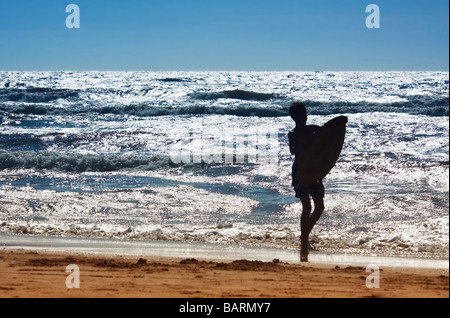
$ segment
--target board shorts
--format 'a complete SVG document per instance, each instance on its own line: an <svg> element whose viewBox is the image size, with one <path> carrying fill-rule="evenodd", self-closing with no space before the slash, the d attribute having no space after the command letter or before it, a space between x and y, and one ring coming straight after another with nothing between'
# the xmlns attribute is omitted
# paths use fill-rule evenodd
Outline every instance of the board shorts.
<svg viewBox="0 0 450 318"><path fill-rule="evenodd" d="M309 186L304 186L297 178L297 164L294 162L292 166L292 185L294 188L295 193L295 197L300 198L309 198L309 196L314 197L322 197L322 199L325 195L325 191L324 186L322 180L320 180L316 182Z"/></svg>

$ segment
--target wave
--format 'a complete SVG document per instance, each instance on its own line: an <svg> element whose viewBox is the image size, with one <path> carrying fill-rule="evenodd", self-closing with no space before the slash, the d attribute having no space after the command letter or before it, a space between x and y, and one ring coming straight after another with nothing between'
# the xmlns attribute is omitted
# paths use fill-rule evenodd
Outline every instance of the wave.
<svg viewBox="0 0 450 318"><path fill-rule="evenodd" d="M181 78L165 77L167 78L163 78L159 79L159 81L164 82L185 82L189 80Z"/></svg>
<svg viewBox="0 0 450 318"><path fill-rule="evenodd" d="M64 108L47 105L33 104L28 104L10 105L0 104L0 112L4 112L4 115L70 115L105 114L122 115L127 115L143 117L186 115L230 115L242 117L279 117L288 116L289 103L266 105L245 104L220 106L216 105L199 105L195 104L175 106L160 106L150 105L146 103L138 103L140 104L120 105L97 106L74 108ZM378 112L395 113L405 113L413 115L423 115L437 117L449 116L449 102L448 98L442 98L419 103L413 102L401 102L386 104L375 103L331 102L305 101L310 115L325 115Z"/></svg>
<svg viewBox="0 0 450 318"><path fill-rule="evenodd" d="M10 150L14 149L23 150L35 150L44 149L45 145L42 139L38 136L31 134L12 134L2 133L0 136L0 148Z"/></svg>
<svg viewBox="0 0 450 318"><path fill-rule="evenodd" d="M55 192L53 200L46 198L42 199L37 191L26 190L27 202L34 202L32 209L26 204L19 205L23 200L19 201L15 198L5 197L13 202L7 206L14 206L24 216L18 220L7 219L0 225L0 233L11 234L88 238L112 238L136 241L145 240L175 242L188 242L243 245L259 247L299 248L300 233L283 223L279 224L251 224L251 222L229 221L230 217L224 222L220 219L208 222L201 218L202 224L184 221L179 223L173 221L167 224L144 222L138 223L120 201L117 207L111 208L102 197L112 200L108 194L96 194L97 205L92 206L92 196L88 195L77 201L77 206L83 206L70 220L63 222L52 215L54 211L70 204L66 203L69 197L65 192L64 197ZM339 235L333 235L330 226L316 229L316 233L311 237L311 241L324 252L338 252L354 254L371 254L376 250L377 254L390 256L394 255L448 258L448 229L448 217L435 217L423 222L412 221L408 225L411 235L402 235L401 230L394 231L392 224L400 221L378 222L382 228L384 222L389 230L372 229L362 223L366 218L361 216L359 221L335 221L331 226L340 228ZM99 225L96 216L104 219L105 211L111 214L116 211L121 214L121 222L115 222L113 217ZM142 193L147 196L158 196L159 193L151 189L137 189L132 193ZM433 228L433 235L422 236L417 228ZM121 198L127 198L127 193L116 189L112 194L119 194ZM158 206L152 205L153 214L161 213ZM332 212L341 215L341 210L337 209ZM142 202L136 202L137 207L145 204ZM392 203L389 197L385 202ZM440 197L431 197L439 201ZM132 201L137 200L134 195ZM148 209L148 202L144 207ZM167 204L163 204L165 210ZM81 211L87 211L86 215Z"/></svg>
<svg viewBox="0 0 450 318"><path fill-rule="evenodd" d="M99 114L128 115L143 117L165 116L174 115L231 115L243 117L257 116L258 117L279 117L288 115L288 106L272 105L233 105L227 106L205 105L181 105L176 107L168 106L160 106L150 105L146 103L138 103L140 104L96 106L77 108L64 108L47 105L31 104L8 105L0 104L0 112L17 115L23 114L28 115L76 115Z"/></svg>
<svg viewBox="0 0 450 318"><path fill-rule="evenodd" d="M449 97L413 96L408 96L407 101L388 103L364 102L348 102L344 101L338 102L305 101L309 113L313 115L325 115L349 113L366 113L375 112L398 113L405 113L413 115L424 115L436 117L449 116Z"/></svg>
<svg viewBox="0 0 450 318"><path fill-rule="evenodd" d="M22 114L29 115L76 115L99 114L129 115L143 117L178 115L231 115L245 117L253 116L262 117L277 117L288 116L289 105L293 100L285 96L272 93L260 93L242 90L230 90L215 92L203 92L191 93L172 104L175 106L165 106L162 100L153 101L112 103L100 105L96 105L95 100L90 98L91 93L97 96L117 96L122 99L135 96L142 97L146 90L97 89L80 91L81 90L41 88L14 89L0 89L0 115ZM370 101L353 102L349 101L329 101L305 100L310 115L324 115L377 112L406 113L413 115L440 116L449 116L449 97L445 95L432 96L416 95L400 96L404 101L389 103L382 103ZM235 99L237 102L217 104L216 99ZM60 101L64 101L63 107ZM168 79L175 81L179 79Z"/></svg>
<svg viewBox="0 0 450 318"><path fill-rule="evenodd" d="M114 106L107 106L101 107L93 111L103 114L125 114L143 117L177 115L231 115L243 117L249 117L253 116L262 117L277 117L286 116L288 113L288 108L280 106L239 105L227 106L188 105L176 107L168 107L154 106L143 104L136 104L138 105Z"/></svg>
<svg viewBox="0 0 450 318"><path fill-rule="evenodd" d="M66 89L45 88L41 87L30 87L22 89L14 88L0 89L0 101L3 102L11 101L13 102L36 103L44 103L54 101L60 99L66 99L79 97L80 90Z"/></svg>
<svg viewBox="0 0 450 318"><path fill-rule="evenodd" d="M98 172L115 171L127 169L154 170L164 168L173 168L179 166L170 159L170 157L161 155L144 156L128 155L108 155L86 154L62 154L50 151L23 151L11 152L0 150L0 170L9 169L24 169L53 170L71 172L82 172L89 171Z"/></svg>
<svg viewBox="0 0 450 318"><path fill-rule="evenodd" d="M255 92L236 89L237 90L227 90L219 92L202 92L189 94L190 97L201 100L212 100L222 98L234 99L250 101L266 101L282 97L280 95L271 93L261 93Z"/></svg>

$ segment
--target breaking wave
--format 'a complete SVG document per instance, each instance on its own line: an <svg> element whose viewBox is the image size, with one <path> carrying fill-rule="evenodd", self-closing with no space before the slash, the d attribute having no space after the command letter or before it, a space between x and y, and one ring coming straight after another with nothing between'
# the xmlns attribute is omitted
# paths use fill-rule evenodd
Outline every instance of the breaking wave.
<svg viewBox="0 0 450 318"><path fill-rule="evenodd" d="M56 170L70 172L78 172L93 171L97 172L116 171L124 169L133 169L138 168L141 170L153 170L163 168L169 168L178 166L168 156L158 155L147 156L127 155L108 155L86 154L61 154L50 151L20 151L14 152L4 151L0 151L0 170L7 169L17 169L21 168L43 170Z"/></svg>
<svg viewBox="0 0 450 318"><path fill-rule="evenodd" d="M0 101L3 102L11 101L13 102L44 103L61 99L65 99L74 98L78 97L80 91L71 89L61 89L38 87L31 87L23 89L16 88L0 89Z"/></svg>
<svg viewBox="0 0 450 318"><path fill-rule="evenodd" d="M181 115L231 115L243 117L255 116L260 117L277 117L288 116L288 110L290 103L294 100L292 96L269 93L263 93L239 89L207 92L184 93L167 102L165 97L160 98L155 95L148 95L152 88L97 88L75 89L33 87L19 88L8 88L0 88L0 115L76 115L99 114L128 115L142 117ZM408 95L396 95L401 101L387 103L370 100L356 101L341 100L331 101L301 100L307 104L309 113L313 115L323 115L378 112L405 113L414 115L439 116L449 116L449 98L447 94L427 95ZM186 79L166 77L159 80L163 82L184 82ZM219 99L231 100L229 103L218 102ZM164 94L173 92L169 87Z"/></svg>
<svg viewBox="0 0 450 318"><path fill-rule="evenodd" d="M48 115L75 115L98 114L129 115L143 117L178 115L231 115L243 117L277 117L288 116L289 102L274 104L264 104L260 105L252 104L226 105L227 106L215 105L203 105L195 104L174 106L157 106L146 103L123 105L92 106L88 107L65 108L39 104L26 104L12 105L0 104L0 111L9 114ZM405 102L400 102L385 104L364 102L360 103L346 102L330 102L306 101L310 115L324 115L377 112L404 113L415 115L423 115L436 117L449 116L449 98L434 99L430 98L428 99L412 100Z"/></svg>

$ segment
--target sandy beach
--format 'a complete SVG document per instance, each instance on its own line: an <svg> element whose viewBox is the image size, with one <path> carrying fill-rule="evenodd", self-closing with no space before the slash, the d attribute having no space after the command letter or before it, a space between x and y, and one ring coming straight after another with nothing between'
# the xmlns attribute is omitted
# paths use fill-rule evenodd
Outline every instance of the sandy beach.
<svg viewBox="0 0 450 318"><path fill-rule="evenodd" d="M271 262L240 260L206 260L191 258L183 258L119 256L89 254L77 252L67 252L39 251L9 248L3 248L0 252L0 298L124 298L133 297L156 298L324 298L355 298L380 297L395 298L416 297L449 298L449 269L433 269L381 267L379 274L380 288L367 288L366 279L370 274L362 266L341 266L330 264L295 264L282 262L275 259ZM76 264L79 269L79 288L67 288L66 279L74 272L66 272L66 267L70 264Z"/></svg>

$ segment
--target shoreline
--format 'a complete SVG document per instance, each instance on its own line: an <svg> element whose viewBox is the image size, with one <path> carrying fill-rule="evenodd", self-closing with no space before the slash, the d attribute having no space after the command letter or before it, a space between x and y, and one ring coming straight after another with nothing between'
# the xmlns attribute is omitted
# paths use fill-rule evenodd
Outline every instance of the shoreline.
<svg viewBox="0 0 450 318"><path fill-rule="evenodd" d="M154 298L340 298L364 298L368 297L387 298L449 298L449 277L448 260L443 260L441 266L416 266L412 263L394 264L395 258L385 258L378 265L379 288L368 288L367 282L376 282L369 277L373 273L360 257L357 262L349 258L338 258L323 254L313 252L310 263L301 263L287 259L290 254L278 254L278 258L271 259L275 254L266 253L271 249L229 248L225 251L235 251L227 255L223 250L208 251L206 244L188 245L172 244L171 249L160 242L146 242L147 249L128 246L128 253L124 253L116 242L114 254L105 240L84 240L87 246L68 246L68 238L50 239L52 246L34 240L34 245L17 240L15 245L6 243L4 234L0 239L0 298L123 298L133 297ZM66 281L72 273L66 266L76 264L79 268L80 288L68 288ZM99 248L96 252L91 248L94 241ZM258 260L257 255L266 255ZM71 239L72 244L80 241ZM100 247L103 242L103 253ZM446 261L447 267L442 266ZM371 257L376 260L381 258Z"/></svg>
<svg viewBox="0 0 450 318"><path fill-rule="evenodd" d="M181 258L195 258L207 260L220 261L243 259L266 262L278 259L283 262L295 264L299 262L299 254L297 249L243 245L191 242L163 241L114 239L98 238L65 237L34 235L20 235L0 234L0 248L19 248L32 251L55 252L78 252L95 255L112 256L162 257ZM449 269L449 259L445 257L435 258L415 256L381 255L373 255L349 253L311 251L309 261L314 264L326 264L362 266L373 264L380 266L422 268Z"/></svg>

